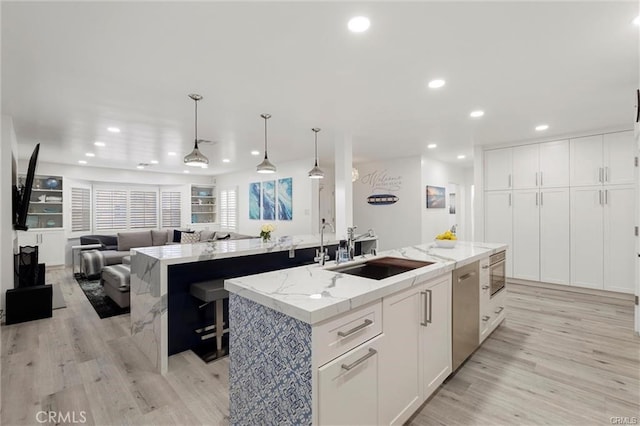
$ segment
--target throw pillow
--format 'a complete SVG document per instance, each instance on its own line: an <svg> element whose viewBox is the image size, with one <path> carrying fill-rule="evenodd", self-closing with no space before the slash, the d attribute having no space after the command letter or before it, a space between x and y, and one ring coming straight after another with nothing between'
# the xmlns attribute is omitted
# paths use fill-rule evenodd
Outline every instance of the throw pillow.
<svg viewBox="0 0 640 426"><path fill-rule="evenodd" d="M215 231L206 230L202 230L200 234L200 241L210 241L214 239Z"/></svg>
<svg viewBox="0 0 640 426"><path fill-rule="evenodd" d="M180 243L181 241L181 237L182 233L193 233L196 231L188 231L174 230L173 233L173 242Z"/></svg>
<svg viewBox="0 0 640 426"><path fill-rule="evenodd" d="M167 243L168 239L168 235L166 231L155 230L151 230L152 242L154 246L164 245Z"/></svg>
<svg viewBox="0 0 640 426"><path fill-rule="evenodd" d="M194 232L188 233L184 232L181 234L181 238L180 243L182 244L189 243L193 243L200 242L200 232Z"/></svg>

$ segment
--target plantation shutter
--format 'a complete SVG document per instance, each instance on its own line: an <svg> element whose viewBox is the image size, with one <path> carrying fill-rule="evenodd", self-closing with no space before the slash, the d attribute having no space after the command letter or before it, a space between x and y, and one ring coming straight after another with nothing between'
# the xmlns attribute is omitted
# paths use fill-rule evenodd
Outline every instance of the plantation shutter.
<svg viewBox="0 0 640 426"><path fill-rule="evenodd" d="M157 191L130 191L130 228L156 228L158 223L157 200Z"/></svg>
<svg viewBox="0 0 640 426"><path fill-rule="evenodd" d="M229 230L236 230L237 226L237 190L235 189L224 189L220 191L220 224L221 228Z"/></svg>
<svg viewBox="0 0 640 426"><path fill-rule="evenodd" d="M90 196L90 189L86 188L71 187L71 227L72 232L85 231L90 231L91 227L90 219L91 215Z"/></svg>
<svg viewBox="0 0 640 426"><path fill-rule="evenodd" d="M181 223L181 193L177 191L161 192L161 227L180 227Z"/></svg>
<svg viewBox="0 0 640 426"><path fill-rule="evenodd" d="M109 190L99 189L95 191L95 230L127 229L127 190Z"/></svg>

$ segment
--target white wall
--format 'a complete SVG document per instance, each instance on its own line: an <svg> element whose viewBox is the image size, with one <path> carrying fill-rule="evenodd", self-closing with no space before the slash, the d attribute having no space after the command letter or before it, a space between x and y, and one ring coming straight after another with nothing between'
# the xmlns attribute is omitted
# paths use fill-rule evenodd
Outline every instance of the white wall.
<svg viewBox="0 0 640 426"><path fill-rule="evenodd" d="M354 225L358 226L355 234L362 234L372 227L378 237L378 250L387 250L421 243L421 212L420 208L421 192L421 168L419 156L411 158L398 158L377 162L356 164L360 177L353 185L353 217ZM399 198L396 203L387 205L372 205L367 202L367 197L374 194L393 194Z"/></svg>
<svg viewBox="0 0 640 426"><path fill-rule="evenodd" d="M432 242L436 235L450 229L453 225L457 225L457 237L462 240L471 240L472 236L468 228L467 217L470 216L469 209L470 204L468 200L471 192L468 169L437 161L424 156L422 157L421 178L422 187L421 193L422 243ZM446 188L446 208L426 208L426 185ZM454 191L456 195L456 215L449 214L449 194Z"/></svg>
<svg viewBox="0 0 640 426"><path fill-rule="evenodd" d="M13 230L12 222L12 183L12 172L13 164L17 155L17 141L11 117L2 115L2 137L0 143L0 206L0 246L0 307L4 312L6 290L14 288L13 265L13 255L16 244L16 234Z"/></svg>
<svg viewBox="0 0 640 426"><path fill-rule="evenodd" d="M312 220L318 216L312 211L317 204L319 185L318 180L308 178L308 172L313 166L313 158L282 163L276 163L277 172L269 175L256 173L255 169L216 176L218 189L237 187L238 195L239 233L251 235L259 235L261 225L268 222L274 224L276 228L272 235L276 237L292 235L311 234L317 233L317 224ZM292 177L293 220L289 221L275 220L266 221L249 219L249 183L273 180Z"/></svg>

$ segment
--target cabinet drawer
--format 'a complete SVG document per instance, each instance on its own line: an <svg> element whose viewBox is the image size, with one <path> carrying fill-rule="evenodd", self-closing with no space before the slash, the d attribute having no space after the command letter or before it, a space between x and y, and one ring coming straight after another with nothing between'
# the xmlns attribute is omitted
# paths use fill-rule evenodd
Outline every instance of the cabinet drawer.
<svg viewBox="0 0 640 426"><path fill-rule="evenodd" d="M352 349L382 332L382 302L380 300L362 307L348 313L336 319L332 319L313 328L312 334L313 344L313 352L316 359L316 365L320 366L333 359Z"/></svg>
<svg viewBox="0 0 640 426"><path fill-rule="evenodd" d="M489 324L489 332L493 331L502 321L504 319L506 311L506 288L497 293L491 300L490 309L487 314L491 317Z"/></svg>

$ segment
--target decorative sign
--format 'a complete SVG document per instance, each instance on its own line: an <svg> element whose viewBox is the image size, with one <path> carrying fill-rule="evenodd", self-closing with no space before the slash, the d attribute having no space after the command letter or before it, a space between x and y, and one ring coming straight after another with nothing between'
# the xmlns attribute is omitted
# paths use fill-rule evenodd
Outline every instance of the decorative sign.
<svg viewBox="0 0 640 426"><path fill-rule="evenodd" d="M277 203L278 211L278 220L292 220L292 178L284 178L278 180L278 205Z"/></svg>
<svg viewBox="0 0 640 426"><path fill-rule="evenodd" d="M426 208L446 208L445 188L443 187L430 186L426 186Z"/></svg>
<svg viewBox="0 0 640 426"><path fill-rule="evenodd" d="M372 192L372 194L367 197L367 202L372 205L388 205L393 204L399 201L399 197L393 194L394 193L402 189L402 176L389 176L386 169L382 171L376 170L363 176L360 180L361 184L369 185Z"/></svg>

